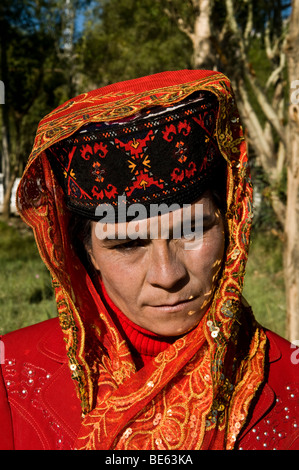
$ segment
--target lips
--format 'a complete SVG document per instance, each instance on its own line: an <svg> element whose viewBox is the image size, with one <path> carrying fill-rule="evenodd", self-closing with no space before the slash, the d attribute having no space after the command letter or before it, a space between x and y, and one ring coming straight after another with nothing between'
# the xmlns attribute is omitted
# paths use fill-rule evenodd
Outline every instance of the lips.
<svg viewBox="0 0 299 470"><path fill-rule="evenodd" d="M186 299L172 303L169 303L157 305L154 307L171 307L182 304L192 301L188 299Z"/></svg>
<svg viewBox="0 0 299 470"><path fill-rule="evenodd" d="M195 297L191 296L189 298L181 300L179 300L163 304L156 305L152 305L150 306L156 309L169 310L177 311L186 306L188 306L194 299L195 301Z"/></svg>

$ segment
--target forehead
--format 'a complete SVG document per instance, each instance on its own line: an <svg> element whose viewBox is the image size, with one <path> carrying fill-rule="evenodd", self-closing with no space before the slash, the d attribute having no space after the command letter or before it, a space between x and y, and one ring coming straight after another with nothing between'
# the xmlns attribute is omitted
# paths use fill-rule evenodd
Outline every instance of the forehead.
<svg viewBox="0 0 299 470"><path fill-rule="evenodd" d="M169 211L163 213L159 213L155 210L152 217L139 219L137 213L135 218L129 222L115 223L105 223L104 219L98 222L93 222L93 228L97 238L101 240L117 239L156 238L181 238L183 228L187 230L195 223L197 228L203 225L204 221L212 218L215 213L216 207L211 193L208 190L205 194L192 204L183 205L183 207L172 210L170 205Z"/></svg>

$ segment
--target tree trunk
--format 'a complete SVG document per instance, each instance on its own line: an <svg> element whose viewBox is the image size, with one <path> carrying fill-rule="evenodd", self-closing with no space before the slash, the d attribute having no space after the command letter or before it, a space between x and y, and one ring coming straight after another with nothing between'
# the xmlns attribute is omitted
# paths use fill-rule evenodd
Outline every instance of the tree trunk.
<svg viewBox="0 0 299 470"><path fill-rule="evenodd" d="M210 18L211 18L213 2L210 0L199 0L195 3L199 4L197 6L199 13L195 19L194 27L194 31L191 39L193 43L193 67L196 69L206 68L207 69L214 69L216 62L215 54L212 46L211 35L211 23Z"/></svg>
<svg viewBox="0 0 299 470"><path fill-rule="evenodd" d="M267 175L272 189L270 194L272 207L278 220L283 228L285 225L285 205L280 199L275 189L282 173L281 166L281 157L279 161L275 152L273 138L269 122L263 128L256 113L253 108L246 89L243 80L239 80L235 87L240 98L238 102L239 111L243 121L248 131L248 141L254 150L259 162ZM279 150L282 153L284 158L284 148Z"/></svg>
<svg viewBox="0 0 299 470"><path fill-rule="evenodd" d="M299 40L299 0L293 0L289 35L287 39L286 50L288 65L289 81L291 86L289 110L288 140L287 181L287 204L285 230L285 251L284 255L285 271L285 279L287 302L287 336L289 340L294 342L299 340L299 103L297 98L295 100L292 86L295 82L299 86L296 81L299 76L299 64L298 60Z"/></svg>
<svg viewBox="0 0 299 470"><path fill-rule="evenodd" d="M8 104L5 102L1 107L1 115L2 125L1 129L2 137L2 161L3 183L3 190L5 196L10 180L10 136L9 121ZM0 61L1 71L1 76L6 92L8 85L8 75L7 52L8 43L7 38L7 24L4 18L3 9L3 4L0 10L0 37L1 57Z"/></svg>
<svg viewBox="0 0 299 470"><path fill-rule="evenodd" d="M11 210L11 199L13 187L16 180L17 172L18 171L14 171L7 186L4 196L3 205L2 216L4 220L8 220L10 216Z"/></svg>
<svg viewBox="0 0 299 470"><path fill-rule="evenodd" d="M187 35L192 43L192 67L195 69L214 69L217 63L214 46L212 41L211 18L214 1L212 0L190 0L192 7L194 18L194 22L192 26L186 23L183 18L179 15L171 1L168 1L168 7L163 10L169 18L177 23L178 28L185 34Z"/></svg>
<svg viewBox="0 0 299 470"><path fill-rule="evenodd" d="M8 117L5 109L2 113L2 162L3 182L3 186L4 194L6 193L10 178L10 162L9 153L10 155L9 148L9 135L7 125ZM6 105L4 103L3 107L4 109Z"/></svg>

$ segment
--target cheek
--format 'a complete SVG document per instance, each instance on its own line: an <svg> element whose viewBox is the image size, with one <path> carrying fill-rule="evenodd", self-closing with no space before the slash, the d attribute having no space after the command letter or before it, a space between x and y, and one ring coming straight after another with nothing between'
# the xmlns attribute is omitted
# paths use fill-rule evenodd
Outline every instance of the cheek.
<svg viewBox="0 0 299 470"><path fill-rule="evenodd" d="M95 254L95 259L99 274L107 289L111 288L114 292L127 293L132 292L142 277L138 264L127 263L123 260L113 254L108 253Z"/></svg>
<svg viewBox="0 0 299 470"><path fill-rule="evenodd" d="M216 234L216 236L207 236L198 250L187 252L189 272L194 275L201 283L206 284L208 288L216 279L223 262L225 243L223 234L221 232Z"/></svg>

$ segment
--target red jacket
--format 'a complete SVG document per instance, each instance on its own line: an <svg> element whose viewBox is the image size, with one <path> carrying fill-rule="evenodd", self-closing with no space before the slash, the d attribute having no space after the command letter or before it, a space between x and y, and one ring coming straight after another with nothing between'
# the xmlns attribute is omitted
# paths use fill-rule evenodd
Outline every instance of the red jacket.
<svg viewBox="0 0 299 470"><path fill-rule="evenodd" d="M0 375L0 412L1 416L0 437L0 449L39 450L72 449L80 425L81 417L80 403L76 393L69 369L61 330L57 319L52 319L2 336L2 360L2 375ZM267 332L270 344L268 363L267 380L257 399L249 420L236 443L236 448L246 450L264 449L299 450L299 350L293 348L290 343L271 332Z"/></svg>

